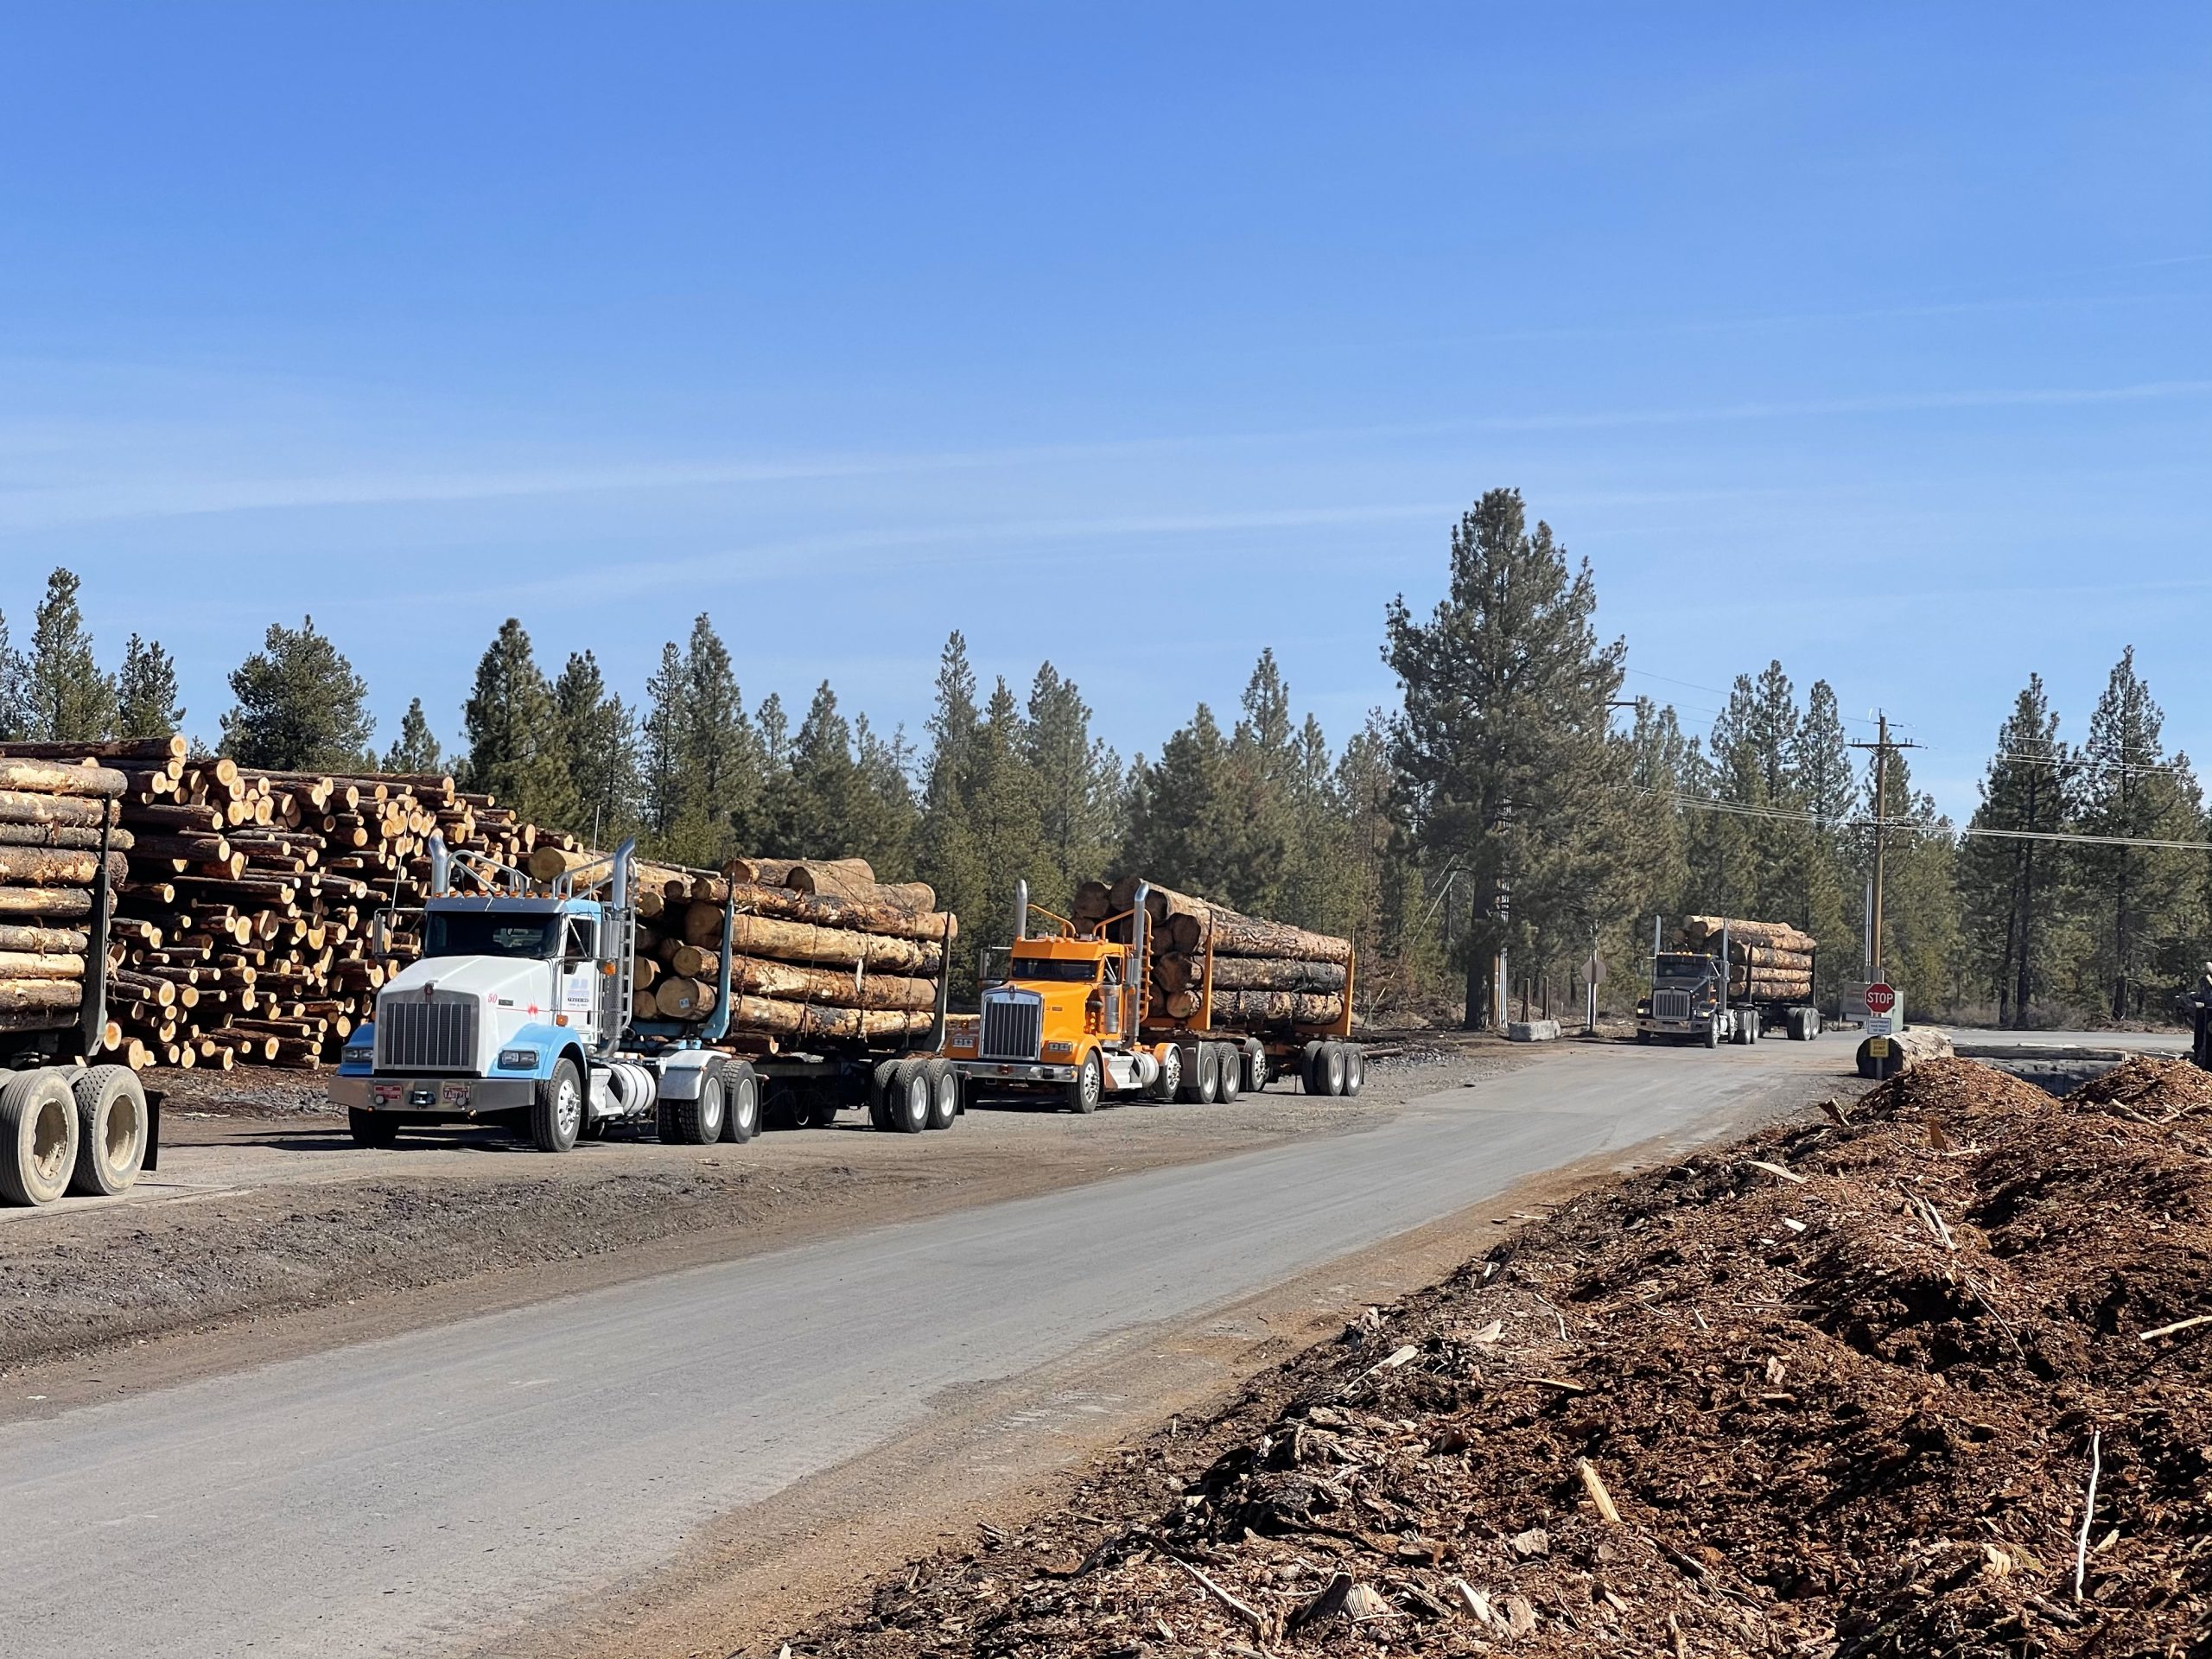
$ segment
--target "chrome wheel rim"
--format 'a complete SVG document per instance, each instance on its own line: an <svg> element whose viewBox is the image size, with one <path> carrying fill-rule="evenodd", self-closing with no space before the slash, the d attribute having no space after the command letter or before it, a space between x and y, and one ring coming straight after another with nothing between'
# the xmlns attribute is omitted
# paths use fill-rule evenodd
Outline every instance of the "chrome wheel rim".
<svg viewBox="0 0 2212 1659"><path fill-rule="evenodd" d="M582 1119L581 1092L572 1076L564 1076L556 1090L555 1103L555 1123L556 1130L563 1139L571 1138L580 1130Z"/></svg>

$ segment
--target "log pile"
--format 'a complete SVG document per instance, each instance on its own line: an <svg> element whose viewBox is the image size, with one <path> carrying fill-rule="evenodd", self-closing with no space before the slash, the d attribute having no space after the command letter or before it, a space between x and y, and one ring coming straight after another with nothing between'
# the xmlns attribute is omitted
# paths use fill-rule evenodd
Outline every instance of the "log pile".
<svg viewBox="0 0 2212 1659"><path fill-rule="evenodd" d="M825 862L737 858L714 873L643 863L637 867L639 930L632 964L632 1018L642 1022L696 1023L712 1019L721 994L725 910L731 910L728 969L731 1003L725 1039L775 1051L798 1048L813 1039L896 1047L926 1033L932 1022L946 942L957 932L954 919L935 909L934 892L923 883L880 884L863 859ZM529 868L535 878L605 881L607 864L580 848L551 842L533 852Z"/></svg>
<svg viewBox="0 0 2212 1659"><path fill-rule="evenodd" d="M83 1014L103 845L106 845L111 887L124 879L130 835L118 826L117 801L128 786L124 774L110 767L68 763L41 756L0 757L0 1032L63 1032L79 1025ZM111 1024L101 1039L110 1045L121 1035Z"/></svg>
<svg viewBox="0 0 2212 1659"><path fill-rule="evenodd" d="M1725 929L1728 943L1729 993L1732 998L1809 1002L1813 1000L1815 938L1787 925L1694 915L1684 921L1681 937L1685 948L1708 952L1717 950Z"/></svg>
<svg viewBox="0 0 2212 1659"><path fill-rule="evenodd" d="M1211 1024L1241 1030L1335 1024L1343 1019L1350 988L1351 947L1348 940L1253 917L1147 882L1148 1007L1174 1020L1188 1020L1200 1013L1207 994L1207 969L1211 960ZM1127 939L1130 924L1122 918L1133 910L1140 878L1129 875L1113 884L1085 883L1077 893L1072 919L1083 929L1109 922L1109 936Z"/></svg>
<svg viewBox="0 0 2212 1659"><path fill-rule="evenodd" d="M529 853L535 832L486 796L460 792L450 777L350 777L252 770L225 757L191 759L178 738L78 745L0 744L0 773L60 760L89 760L111 778L124 852L111 931L108 1005L113 1058L132 1065L232 1066L243 1061L310 1067L334 1058L346 1034L372 1013L375 991L399 965L368 956L368 919L384 906L419 905L428 892L429 836L442 834L449 849L513 864Z"/></svg>

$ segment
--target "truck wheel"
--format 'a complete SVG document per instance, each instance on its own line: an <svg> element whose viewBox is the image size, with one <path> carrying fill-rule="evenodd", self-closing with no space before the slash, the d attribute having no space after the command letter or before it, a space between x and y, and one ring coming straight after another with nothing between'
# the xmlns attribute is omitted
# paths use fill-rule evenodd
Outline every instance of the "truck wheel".
<svg viewBox="0 0 2212 1659"><path fill-rule="evenodd" d="M889 1102L893 1086L893 1076L899 1062L893 1058L877 1063L871 1074L868 1100L868 1116L872 1128L880 1131L888 1131L891 1128Z"/></svg>
<svg viewBox="0 0 2212 1659"><path fill-rule="evenodd" d="M1090 1115L1096 1112L1103 1096L1103 1070L1098 1053L1094 1050L1086 1053L1075 1077L1065 1085L1065 1103L1069 1109L1078 1115Z"/></svg>
<svg viewBox="0 0 2212 1659"><path fill-rule="evenodd" d="M1708 1049L1717 1049L1719 1040L1719 1015L1716 1014L1710 1018L1704 1037L1704 1046Z"/></svg>
<svg viewBox="0 0 2212 1659"><path fill-rule="evenodd" d="M714 1144L721 1139L727 1103L723 1079L719 1071L708 1071L700 1076L698 1094L694 1099L664 1101L665 1109L661 1119L661 1139L668 1143L702 1146Z"/></svg>
<svg viewBox="0 0 2212 1659"><path fill-rule="evenodd" d="M1808 1040L1815 1040L1820 1037L1823 1029L1822 1019L1818 1007L1808 1009Z"/></svg>
<svg viewBox="0 0 2212 1659"><path fill-rule="evenodd" d="M582 1084L574 1061L564 1058L556 1063L550 1077L537 1084L529 1117L531 1140L538 1151L563 1154L575 1147L582 1127L584 1107Z"/></svg>
<svg viewBox="0 0 2212 1659"><path fill-rule="evenodd" d="M1306 1044L1300 1052L1299 1065L1299 1075L1305 1091L1310 1094L1323 1093L1322 1080L1317 1070L1324 1045L1316 1039Z"/></svg>
<svg viewBox="0 0 2212 1659"><path fill-rule="evenodd" d="M1257 1041L1252 1041L1242 1050L1243 1089L1244 1092L1257 1093L1264 1091L1268 1083L1268 1058L1265 1049Z"/></svg>
<svg viewBox="0 0 2212 1659"><path fill-rule="evenodd" d="M74 1078L73 1090L79 1121L79 1146L70 1187L78 1193L92 1196L111 1196L130 1188L138 1176L145 1154L149 1126L148 1108L143 1087L129 1067L111 1065L94 1066Z"/></svg>
<svg viewBox="0 0 2212 1659"><path fill-rule="evenodd" d="M1203 1066L1201 1047L1197 1043L1179 1042L1174 1046L1178 1060L1179 1084L1174 1098L1180 1103L1198 1103L1199 1097Z"/></svg>
<svg viewBox="0 0 2212 1659"><path fill-rule="evenodd" d="M1180 1046L1170 1045L1160 1057L1160 1070L1148 1091L1149 1099L1163 1104L1174 1101L1180 1092L1182 1067Z"/></svg>
<svg viewBox="0 0 2212 1659"><path fill-rule="evenodd" d="M1357 1046L1347 1043L1341 1046L1345 1059L1344 1079L1342 1093L1347 1097L1357 1096L1363 1086L1363 1072L1364 1067L1363 1049Z"/></svg>
<svg viewBox="0 0 2212 1659"><path fill-rule="evenodd" d="M759 1133L760 1120L760 1101L759 1080L750 1065L741 1061L728 1066L722 1073L726 1104L721 1131L722 1141L741 1144L750 1141Z"/></svg>
<svg viewBox="0 0 2212 1659"><path fill-rule="evenodd" d="M887 1128L905 1134L918 1134L926 1128L932 1099L925 1061L903 1060L897 1064L887 1097Z"/></svg>
<svg viewBox="0 0 2212 1659"><path fill-rule="evenodd" d="M950 1129L959 1113L961 1077L949 1060L933 1058L924 1064L930 1085L931 1100L926 1126L932 1130Z"/></svg>
<svg viewBox="0 0 2212 1659"><path fill-rule="evenodd" d="M1346 1094L1347 1063L1344 1044L1327 1041L1323 1046L1322 1064L1325 1073L1325 1093L1332 1096L1340 1096Z"/></svg>
<svg viewBox="0 0 2212 1659"><path fill-rule="evenodd" d="M354 1108L348 1110L348 1123L351 1138L357 1147L387 1148L396 1144L399 1125L395 1115Z"/></svg>
<svg viewBox="0 0 2212 1659"><path fill-rule="evenodd" d="M1217 1044L1201 1043L1196 1048L1196 1080L1192 1093L1196 1104L1212 1104L1218 1098L1220 1090L1220 1047Z"/></svg>
<svg viewBox="0 0 2212 1659"><path fill-rule="evenodd" d="M1241 1096L1244 1057L1241 1050L1232 1046L1222 1045L1216 1047L1217 1078L1217 1097L1224 1103L1235 1103Z"/></svg>
<svg viewBox="0 0 2212 1659"><path fill-rule="evenodd" d="M13 1203L37 1205L53 1202L66 1192L78 1156L79 1117L71 1086L61 1072L44 1068L17 1074L0 1087L0 1194Z"/></svg>
<svg viewBox="0 0 2212 1659"><path fill-rule="evenodd" d="M1639 1027L1635 1034L1635 1040L1640 1044L1649 1044L1651 1039L1651 1033L1647 1029Z"/></svg>

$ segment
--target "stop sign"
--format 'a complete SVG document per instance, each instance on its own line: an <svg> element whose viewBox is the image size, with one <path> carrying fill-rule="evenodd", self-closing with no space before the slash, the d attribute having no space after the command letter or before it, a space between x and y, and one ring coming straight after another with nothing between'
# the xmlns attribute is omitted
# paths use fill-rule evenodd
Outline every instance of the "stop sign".
<svg viewBox="0 0 2212 1659"><path fill-rule="evenodd" d="M1893 988L1885 982L1869 985L1865 995L1866 1004L1870 1013L1877 1016L1888 1014L1895 1006L1896 995Z"/></svg>

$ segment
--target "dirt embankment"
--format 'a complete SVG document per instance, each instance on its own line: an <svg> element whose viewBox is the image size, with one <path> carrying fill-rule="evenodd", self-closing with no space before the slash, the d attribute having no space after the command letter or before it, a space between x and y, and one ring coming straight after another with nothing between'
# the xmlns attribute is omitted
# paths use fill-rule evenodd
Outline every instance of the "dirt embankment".
<svg viewBox="0 0 2212 1659"><path fill-rule="evenodd" d="M2202 1654L2212 1651L2212 1080L2182 1064L2134 1059L2063 1103L1967 1060L1921 1066L1823 1124L1779 1130L1579 1199L1452 1276L1267 1375L1224 1414L1108 1458L1060 1510L885 1579L865 1611L792 1640L792 1652L863 1658L1395 1653L1661 1654Z"/></svg>

